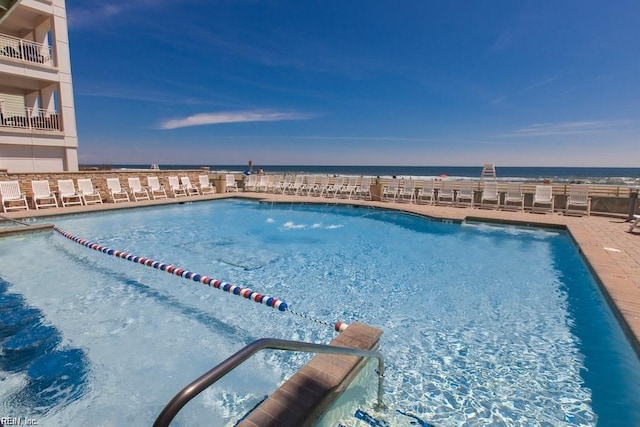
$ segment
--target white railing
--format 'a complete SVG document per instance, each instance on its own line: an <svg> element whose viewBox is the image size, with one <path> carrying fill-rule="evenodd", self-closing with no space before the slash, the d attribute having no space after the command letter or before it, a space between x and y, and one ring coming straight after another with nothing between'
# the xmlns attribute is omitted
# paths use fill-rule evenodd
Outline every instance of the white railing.
<svg viewBox="0 0 640 427"><path fill-rule="evenodd" d="M26 107L22 109L12 108L7 108L0 102L0 128L16 128L36 130L57 131L61 130L60 125L60 119L57 112L39 108L32 108Z"/></svg>
<svg viewBox="0 0 640 427"><path fill-rule="evenodd" d="M8 57L16 60L47 65L54 66L52 55L52 50L51 46L31 41L2 34L0 34L0 57L4 58Z"/></svg>

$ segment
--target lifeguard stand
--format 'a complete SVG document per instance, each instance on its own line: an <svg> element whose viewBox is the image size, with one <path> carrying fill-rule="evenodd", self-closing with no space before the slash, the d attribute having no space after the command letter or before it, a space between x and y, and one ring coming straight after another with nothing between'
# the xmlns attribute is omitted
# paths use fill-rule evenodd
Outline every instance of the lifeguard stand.
<svg viewBox="0 0 640 427"><path fill-rule="evenodd" d="M496 175L495 165L493 164L484 164L480 179L481 181L486 180L496 180L497 176Z"/></svg>

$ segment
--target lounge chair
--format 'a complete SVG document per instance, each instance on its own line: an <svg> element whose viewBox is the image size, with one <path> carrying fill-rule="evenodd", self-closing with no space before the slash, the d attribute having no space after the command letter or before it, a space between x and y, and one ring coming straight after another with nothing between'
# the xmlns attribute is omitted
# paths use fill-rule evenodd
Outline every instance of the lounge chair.
<svg viewBox="0 0 640 427"><path fill-rule="evenodd" d="M554 205L553 188L551 185L536 185L532 205L532 212L540 212L544 213L548 212L553 213L554 209Z"/></svg>
<svg viewBox="0 0 640 427"><path fill-rule="evenodd" d="M520 211L524 211L524 195L522 192L520 183L507 183L507 190L503 202L503 210L509 210L517 207Z"/></svg>
<svg viewBox="0 0 640 427"><path fill-rule="evenodd" d="M297 175L294 181L289 184L289 186L284 189L284 192L288 194L297 195L303 185L305 177L304 175Z"/></svg>
<svg viewBox="0 0 640 427"><path fill-rule="evenodd" d="M429 180L422 185L418 188L418 192L416 196L416 203L427 202L430 204L433 204L435 200L435 180Z"/></svg>
<svg viewBox="0 0 640 427"><path fill-rule="evenodd" d="M386 201L395 201L399 188L399 181L396 179L390 179L383 188L381 196L381 200Z"/></svg>
<svg viewBox="0 0 640 427"><path fill-rule="evenodd" d="M446 204L453 205L455 202L455 195L453 183L452 181L441 181L441 185L437 192L436 201L437 204Z"/></svg>
<svg viewBox="0 0 640 427"><path fill-rule="evenodd" d="M168 198L165 188L161 185L157 176L148 176L147 179L148 188L148 192L152 199L156 200L157 199Z"/></svg>
<svg viewBox="0 0 640 427"><path fill-rule="evenodd" d="M481 209L487 207L492 209L495 208L499 208L500 202L500 196L498 190L498 183L495 181L485 181L484 184L481 197L480 206Z"/></svg>
<svg viewBox="0 0 640 427"><path fill-rule="evenodd" d="M371 190L370 192L371 184L371 177L362 177L359 183L356 187L354 191L354 197L357 199L371 200Z"/></svg>
<svg viewBox="0 0 640 427"><path fill-rule="evenodd" d="M180 181L188 196L196 195L200 195L200 191L199 190L195 185L191 184L190 179L188 176L181 176Z"/></svg>
<svg viewBox="0 0 640 427"><path fill-rule="evenodd" d="M239 190L235 179L235 175L233 174L226 174L226 192L235 191L233 192L238 192Z"/></svg>
<svg viewBox="0 0 640 427"><path fill-rule="evenodd" d="M321 197L323 194L329 186L329 177L327 176L322 176L324 177L320 177L320 179L316 181L313 187L309 190L308 195L315 196Z"/></svg>
<svg viewBox="0 0 640 427"><path fill-rule="evenodd" d="M261 175L256 185L256 191L261 192L267 192L269 188L269 176L267 175Z"/></svg>
<svg viewBox="0 0 640 427"><path fill-rule="evenodd" d="M83 205L82 197L80 193L76 191L75 186L72 179L65 179L61 180L57 180L60 201L63 207L75 205Z"/></svg>
<svg viewBox="0 0 640 427"><path fill-rule="evenodd" d="M468 206L472 208L474 207L474 182L470 180L464 180L460 182L460 183L456 201L456 206Z"/></svg>
<svg viewBox="0 0 640 427"><path fill-rule="evenodd" d="M168 178L169 188L172 193L174 198L176 198L182 196L187 196L186 190L184 188L179 182L179 180L177 176L171 176L169 177Z"/></svg>
<svg viewBox="0 0 640 427"><path fill-rule="evenodd" d="M139 177L129 177L128 182L129 190L134 201L147 200L151 200L148 191L142 186Z"/></svg>
<svg viewBox="0 0 640 427"><path fill-rule="evenodd" d="M83 179L78 179L77 182L78 186L78 190L80 194L85 205L97 203L103 204L102 198L100 192L95 189L90 178L85 178Z"/></svg>
<svg viewBox="0 0 640 427"><path fill-rule="evenodd" d="M36 210L42 207L59 207L56 196L50 189L48 180L32 180L33 200L34 206Z"/></svg>
<svg viewBox="0 0 640 427"><path fill-rule="evenodd" d="M271 175L269 179L267 190L267 192L272 193L277 193L281 187L283 178L282 175Z"/></svg>
<svg viewBox="0 0 640 427"><path fill-rule="evenodd" d="M407 180L403 180L402 185L399 189L396 197L397 197L398 201L407 201L411 203L415 201L415 181L411 179Z"/></svg>
<svg viewBox="0 0 640 427"><path fill-rule="evenodd" d="M345 178L343 177L336 177L335 179L334 177L334 182L328 184L324 191L324 196L326 197L330 197L335 198L345 182Z"/></svg>
<svg viewBox="0 0 640 427"><path fill-rule="evenodd" d="M313 176L307 176L305 180L305 181L300 189L300 194L309 196L317 181L318 182L319 181L319 177Z"/></svg>
<svg viewBox="0 0 640 427"><path fill-rule="evenodd" d="M3 210L5 213L11 210L29 210L26 195L22 193L19 185L19 181L0 181L0 194L2 201Z"/></svg>
<svg viewBox="0 0 640 427"><path fill-rule="evenodd" d="M337 191L337 196L348 199L352 199L351 198L356 188L357 184L357 177L349 177L346 183L343 182L343 184Z"/></svg>
<svg viewBox="0 0 640 427"><path fill-rule="evenodd" d="M245 177L244 186L244 191L256 191L257 180L257 176L255 175L249 175Z"/></svg>
<svg viewBox="0 0 640 427"><path fill-rule="evenodd" d="M114 203L121 202L130 202L129 194L121 187L120 183L119 178L107 178L106 180L109 193Z"/></svg>
<svg viewBox="0 0 640 427"><path fill-rule="evenodd" d="M215 187L211 185L208 175L199 175L198 178L200 192L202 195L209 194L215 194L216 190L216 188Z"/></svg>
<svg viewBox="0 0 640 427"><path fill-rule="evenodd" d="M565 211L565 215L575 214L580 215L585 214L590 217L591 202L591 198L588 196L589 186L585 184L571 184L570 187Z"/></svg>
<svg viewBox="0 0 640 427"><path fill-rule="evenodd" d="M634 219L630 226L630 227L628 230L629 233L633 232L634 228L640 228L640 215L636 214L634 214L633 217Z"/></svg>

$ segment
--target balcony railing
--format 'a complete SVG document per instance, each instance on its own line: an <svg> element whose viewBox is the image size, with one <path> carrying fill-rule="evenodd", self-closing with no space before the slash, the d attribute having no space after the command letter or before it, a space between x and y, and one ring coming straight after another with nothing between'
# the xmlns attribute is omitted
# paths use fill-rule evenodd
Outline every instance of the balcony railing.
<svg viewBox="0 0 640 427"><path fill-rule="evenodd" d="M26 62L55 66L52 57L52 50L51 46L10 36L2 34L0 34L0 57L7 57Z"/></svg>
<svg viewBox="0 0 640 427"><path fill-rule="evenodd" d="M60 119L57 112L38 108L32 108L26 107L23 109L13 109L2 107L0 110L0 128L16 128L33 130L56 131L60 131Z"/></svg>

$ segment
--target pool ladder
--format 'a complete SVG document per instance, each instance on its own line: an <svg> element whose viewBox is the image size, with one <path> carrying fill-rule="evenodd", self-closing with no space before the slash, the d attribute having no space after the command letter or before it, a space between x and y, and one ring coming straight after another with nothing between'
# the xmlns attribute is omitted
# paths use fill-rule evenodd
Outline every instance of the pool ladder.
<svg viewBox="0 0 640 427"><path fill-rule="evenodd" d="M188 402L245 361L260 350L267 349L283 350L312 353L320 353L345 355L374 358L378 358L378 381L377 406L384 409L383 397L384 360L382 354L378 351L303 342L269 338L257 340L246 346L188 385L172 398L163 409L154 423L153 427L161 427L168 426L177 414Z"/></svg>

